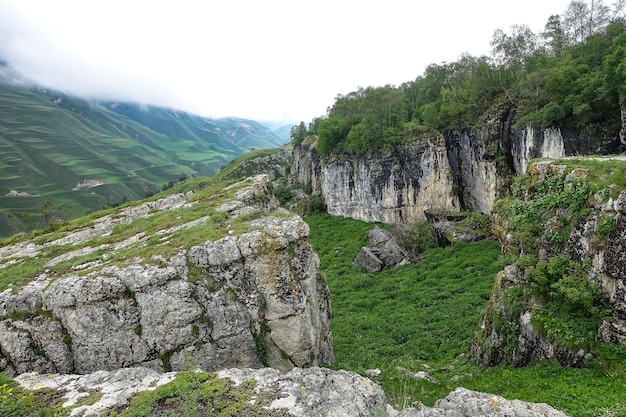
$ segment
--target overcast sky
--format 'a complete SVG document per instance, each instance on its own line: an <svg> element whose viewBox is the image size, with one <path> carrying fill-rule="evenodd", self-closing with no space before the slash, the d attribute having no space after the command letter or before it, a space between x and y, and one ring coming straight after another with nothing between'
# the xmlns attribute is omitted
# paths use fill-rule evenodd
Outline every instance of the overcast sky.
<svg viewBox="0 0 626 417"><path fill-rule="evenodd" d="M345 94L362 87L401 83L416 79L429 64L455 61L465 52L475 55L490 54L489 43L495 29L508 30L513 24L526 24L536 33L541 32L550 14L563 14L570 0L435 0L429 1L407 0L359 1L337 0L150 0L0 0L0 56L16 69L34 81L74 94L168 106L214 117L235 116L260 120L277 120L287 118L309 122L314 117L323 115L338 94Z"/></svg>

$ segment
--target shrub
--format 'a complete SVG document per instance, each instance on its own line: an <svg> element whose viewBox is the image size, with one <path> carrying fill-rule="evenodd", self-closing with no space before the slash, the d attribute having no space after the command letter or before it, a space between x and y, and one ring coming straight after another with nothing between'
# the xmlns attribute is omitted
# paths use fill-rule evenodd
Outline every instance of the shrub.
<svg viewBox="0 0 626 417"><path fill-rule="evenodd" d="M311 196L307 204L307 206L306 210L307 214L316 213L326 213L327 211L327 207L325 202L323 198L319 196Z"/></svg>
<svg viewBox="0 0 626 417"><path fill-rule="evenodd" d="M432 228L427 221L417 221L406 225L397 224L394 229L394 234L399 240L402 245L414 256L416 256L427 249L437 247L432 231Z"/></svg>

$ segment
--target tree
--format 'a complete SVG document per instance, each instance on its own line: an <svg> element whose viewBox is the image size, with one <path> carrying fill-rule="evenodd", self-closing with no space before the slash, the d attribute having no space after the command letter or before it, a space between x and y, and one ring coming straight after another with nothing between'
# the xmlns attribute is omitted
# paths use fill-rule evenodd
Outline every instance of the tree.
<svg viewBox="0 0 626 417"><path fill-rule="evenodd" d="M502 65L509 68L515 66L523 66L524 61L536 51L538 46L537 37L527 25L512 25L510 35L499 29L495 31L491 42L492 50L492 54L497 64Z"/></svg>
<svg viewBox="0 0 626 417"><path fill-rule="evenodd" d="M612 19L612 13L615 17L623 7L619 1L615 4L613 14L609 7L604 4L602 0L591 0L589 4L582 0L572 0L565 11L564 20L565 29L569 39L574 43L578 43L582 42L590 36L601 31L609 24Z"/></svg>
<svg viewBox="0 0 626 417"><path fill-rule="evenodd" d="M299 146L304 140L306 138L307 132L305 125L303 121L302 121L297 125L292 126L290 134L291 138L292 141L294 146Z"/></svg>
<svg viewBox="0 0 626 417"><path fill-rule="evenodd" d="M551 15L548 20L541 35L548 53L552 56L556 56L562 53L567 44L567 37L561 21L560 15Z"/></svg>
<svg viewBox="0 0 626 417"><path fill-rule="evenodd" d="M321 155L326 156L333 152L340 150L340 145L346 138L351 127L345 119L336 117L328 117L321 122L318 127L318 136L317 149Z"/></svg>

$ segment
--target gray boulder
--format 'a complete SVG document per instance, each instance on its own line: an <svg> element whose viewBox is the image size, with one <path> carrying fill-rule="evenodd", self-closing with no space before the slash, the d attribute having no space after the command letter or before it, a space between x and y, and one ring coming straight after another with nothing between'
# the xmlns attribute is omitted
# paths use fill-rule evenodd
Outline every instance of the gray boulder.
<svg viewBox="0 0 626 417"><path fill-rule="evenodd" d="M391 269L398 266L407 264L411 262L410 256L408 252L391 233L377 226L375 226L367 235L368 244L372 247L363 247L355 259L354 264L365 267L369 272L377 272L386 269Z"/></svg>
<svg viewBox="0 0 626 417"><path fill-rule="evenodd" d="M406 409L401 412L388 412L389 417L568 417L562 412L557 410L546 404L529 403L518 400L507 400L499 396L468 390L464 388L457 388L444 399L437 401L434 407L422 407L418 409Z"/></svg>
<svg viewBox="0 0 626 417"><path fill-rule="evenodd" d="M309 227L300 217L288 212L275 212L277 207L268 176L259 176L235 185L234 198L221 203L218 209L227 213L225 223L239 221L239 231L227 230L224 237L177 249L175 256L128 259L118 265L107 262L82 264L61 274L41 271L36 279L15 293L10 289L0 293L0 372L15 375L31 371L51 373L87 373L141 365L162 371L200 368L213 371L229 367L255 367L270 366L283 370L299 367L331 364L334 360L330 330L330 298L324 278L318 272L319 260L308 239ZM186 194L179 195L125 210L121 215L108 217L115 222L131 222L160 210L186 207ZM93 237L94 226L82 231L74 231L56 240L62 245L84 243ZM157 231L154 236L166 235L174 229L185 230L204 226L207 221L203 218ZM113 227L100 218L97 230L113 231ZM125 244L142 246L149 236L135 242L129 239ZM99 251L114 250L115 245L97 247ZM236 220L244 214L248 220Z"/></svg>

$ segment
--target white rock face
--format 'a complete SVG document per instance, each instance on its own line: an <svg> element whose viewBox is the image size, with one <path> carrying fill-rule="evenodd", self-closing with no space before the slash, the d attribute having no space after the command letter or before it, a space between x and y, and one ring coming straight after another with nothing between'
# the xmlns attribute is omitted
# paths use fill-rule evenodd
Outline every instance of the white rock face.
<svg viewBox="0 0 626 417"><path fill-rule="evenodd" d="M266 214L277 208L268 177L260 176L252 179L249 186L239 189L228 206L226 222L244 214L254 214L257 218L248 224L248 231L186 248L181 247L176 255L167 258L133 260L124 265L110 265L52 276L43 270L38 278L13 295L10 289L0 294L0 372L15 375L30 371L54 373L84 373L142 365L158 370L181 370L195 368L214 370L230 367L259 367L266 365L286 370L296 366L310 366L334 362L330 329L330 299L325 281L318 272L319 260L308 240L309 226L299 217L287 212L273 216ZM182 207L187 204L183 194L125 210L121 216L108 220L114 223L123 218L125 223L150 214L148 210ZM95 230L112 231L112 226L103 220L91 228L71 233L55 241L63 245L88 239ZM180 228L202 227L207 218L183 224ZM20 251L5 250L14 256ZM132 238L124 244L136 244Z"/></svg>
<svg viewBox="0 0 626 417"><path fill-rule="evenodd" d="M559 128L549 128L542 131L538 131L529 125L518 137L518 141L512 150L515 168L515 172L519 175L525 174L529 163L532 159L539 158L559 158L565 156L564 139Z"/></svg>
<svg viewBox="0 0 626 417"><path fill-rule="evenodd" d="M315 417L319 416L336 417L379 417L383 416L398 417L567 417L562 413L545 404L528 403L517 400L510 401L498 396L458 388L432 407L410 408L399 412L387 404L384 393L380 387L369 379L352 372L331 370L312 366L311 368L296 368L284 373L272 368L252 369L225 369L217 372L217 377L229 380L235 386L254 380L256 393L270 393L273 399L270 404L258 403L253 397L251 404L266 412L269 410L298 417ZM73 408L70 415L97 415L110 409L123 407L134 394L156 388L173 380L177 374L173 372L161 374L146 368L138 367L110 371L100 371L85 375L64 375L54 374L42 375L34 373L23 374L16 378L22 387L31 390L45 388L63 390L64 407L72 406L83 398L97 392L103 395L93 404Z"/></svg>
<svg viewBox="0 0 626 417"><path fill-rule="evenodd" d="M434 207L455 210L460 208L457 197L453 193L453 180L443 141L425 139L411 142L388 150L371 151L357 159L347 159L341 156L330 156L328 160L322 163L314 147L302 147L294 152L294 179L311 187L314 193L321 193L326 203L329 214L374 222L393 223L425 219L424 210Z"/></svg>

